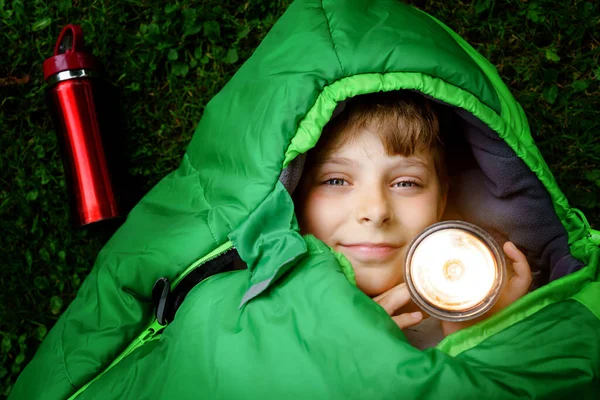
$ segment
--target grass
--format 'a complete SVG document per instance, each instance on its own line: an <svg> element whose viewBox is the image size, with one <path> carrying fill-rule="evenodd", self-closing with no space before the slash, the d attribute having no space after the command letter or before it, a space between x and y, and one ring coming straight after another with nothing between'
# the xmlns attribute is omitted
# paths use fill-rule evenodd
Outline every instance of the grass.
<svg viewBox="0 0 600 400"><path fill-rule="evenodd" d="M178 164L205 105L249 56L287 6L290 0L220 2L216 0L163 2L156 0L28 0L0 0L0 44L3 56L0 60L0 219L0 247L2 251L0 305L0 396L7 395L16 379L62 311L74 297L100 249L117 226L113 225L81 230L70 225L63 170L52 123L44 101L42 61L50 55L60 29L69 22L81 24L89 47L106 68L106 81L112 83L127 135L118 138L129 186L127 205L131 205ZM600 85L600 35L597 29L600 18L600 4L592 1L567 0L559 3L553 0L508 1L478 0L473 2L449 1L412 1L415 5L447 23L493 63L527 113L536 142L560 185L572 204L584 211L593 227L600 228Z"/></svg>

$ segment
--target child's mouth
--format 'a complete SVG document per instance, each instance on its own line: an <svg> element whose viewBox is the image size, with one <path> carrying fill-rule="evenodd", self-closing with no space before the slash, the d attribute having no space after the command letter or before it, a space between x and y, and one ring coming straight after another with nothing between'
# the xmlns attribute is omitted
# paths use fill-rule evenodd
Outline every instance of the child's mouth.
<svg viewBox="0 0 600 400"><path fill-rule="evenodd" d="M380 244L376 243L357 243L355 244L344 244L340 245L342 253L347 254L356 260L361 262L384 261L389 259L395 256L400 247L396 245L385 243Z"/></svg>

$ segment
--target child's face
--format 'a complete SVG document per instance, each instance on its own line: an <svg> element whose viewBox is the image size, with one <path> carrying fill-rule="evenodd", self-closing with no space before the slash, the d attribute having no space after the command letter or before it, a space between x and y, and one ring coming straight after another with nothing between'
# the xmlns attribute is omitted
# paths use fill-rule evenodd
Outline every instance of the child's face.
<svg viewBox="0 0 600 400"><path fill-rule="evenodd" d="M440 221L445 205L446 194L442 190L434 164L433 155L428 152L417 153L407 157L399 155L390 156L386 152L379 136L368 131L363 131L355 139L349 140L316 162L313 167L303 175L297 207L300 224L303 234L312 234L348 258L354 268L358 287L368 295L375 296L403 282L403 266L404 256L411 241L422 230L432 224Z"/></svg>

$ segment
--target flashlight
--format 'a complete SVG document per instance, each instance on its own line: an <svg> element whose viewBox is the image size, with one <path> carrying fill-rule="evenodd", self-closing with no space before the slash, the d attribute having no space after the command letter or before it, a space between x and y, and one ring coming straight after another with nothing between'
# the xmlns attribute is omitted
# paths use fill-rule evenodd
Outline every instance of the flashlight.
<svg viewBox="0 0 600 400"><path fill-rule="evenodd" d="M490 310L499 298L506 279L506 262L499 246L487 232L475 225L462 221L445 221L430 226L417 235L410 245L405 259L404 272L405 281L412 299L422 310L437 318L448 321L464 321L476 318Z"/></svg>

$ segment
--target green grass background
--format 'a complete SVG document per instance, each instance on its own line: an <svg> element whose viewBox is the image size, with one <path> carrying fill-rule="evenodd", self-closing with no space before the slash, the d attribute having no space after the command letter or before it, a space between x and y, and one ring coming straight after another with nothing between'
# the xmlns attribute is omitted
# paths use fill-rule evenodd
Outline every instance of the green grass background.
<svg viewBox="0 0 600 400"><path fill-rule="evenodd" d="M176 168L205 106L250 55L290 2L286 0L246 1L73 0L0 0L0 297L0 397L7 395L16 379L62 311L73 298L104 243L117 226L113 224L91 229L74 228L70 223L63 170L53 126L45 104L42 62L51 54L60 29L69 22L82 25L89 48L106 68L105 80L116 88L115 103L124 115L124 131L119 144L125 163L121 173L129 178L128 202L134 202L170 171ZM527 113L536 142L570 202L585 213L593 227L600 228L600 66L600 5L597 1L554 0L410 1L415 5L447 23L493 63Z"/></svg>

